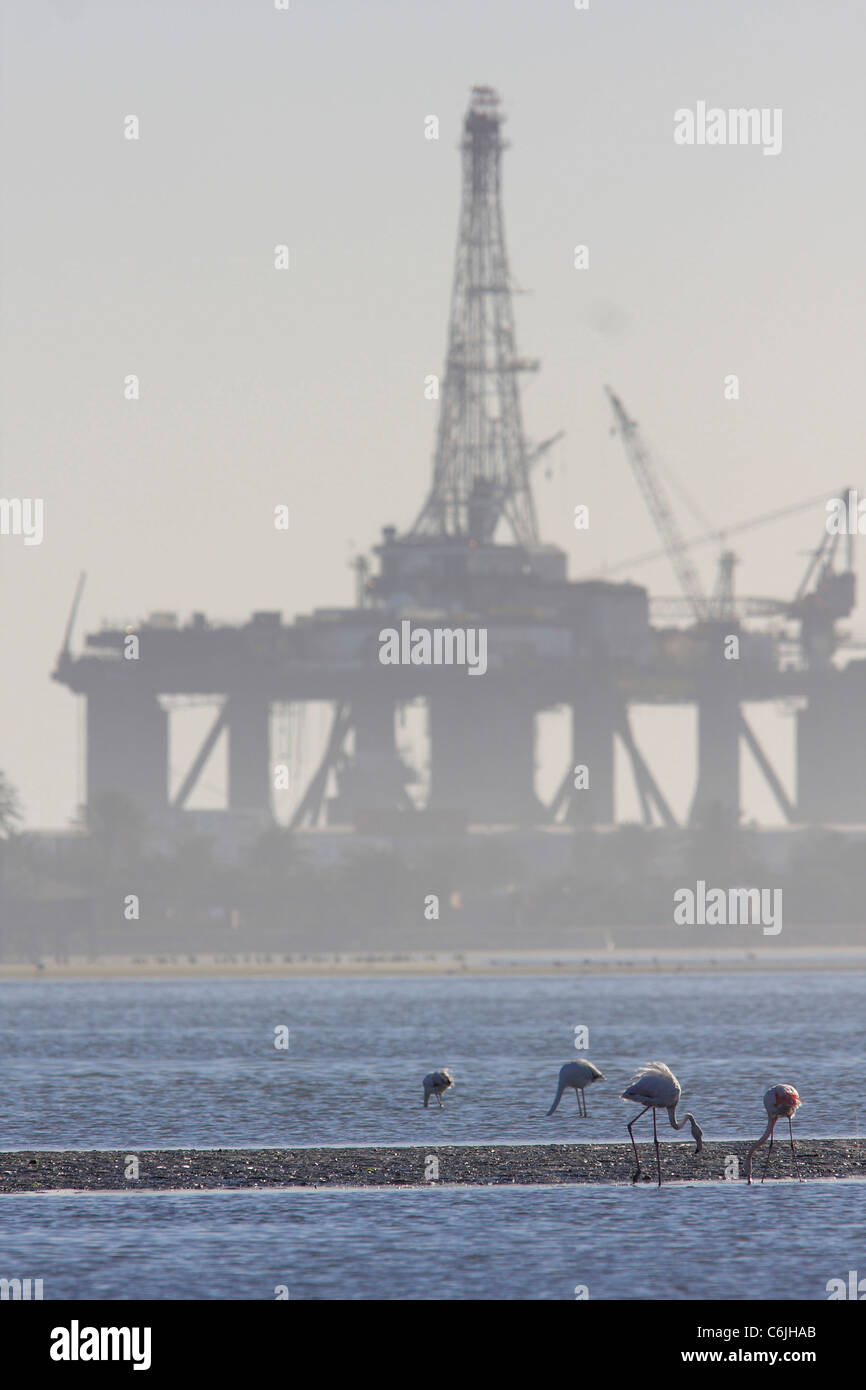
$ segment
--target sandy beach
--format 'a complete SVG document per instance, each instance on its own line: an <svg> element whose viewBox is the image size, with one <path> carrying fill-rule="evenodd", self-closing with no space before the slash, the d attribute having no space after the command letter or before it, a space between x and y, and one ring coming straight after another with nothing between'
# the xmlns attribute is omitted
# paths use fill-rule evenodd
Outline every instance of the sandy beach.
<svg viewBox="0 0 866 1390"><path fill-rule="evenodd" d="M866 970L866 946L854 945L739 946L684 949L612 946L608 949L517 949L421 952L329 952L286 954L258 951L227 953L73 956L63 959L46 956L34 961L0 962L0 980L144 979L261 977L288 978L344 976L394 977L405 976L599 974L694 972L720 969L744 971L785 970Z"/></svg>
<svg viewBox="0 0 866 1390"><path fill-rule="evenodd" d="M0 1193L28 1193L58 1191L141 1191L312 1188L419 1187L431 1184L466 1186L630 1182L635 1167L631 1144L437 1145L432 1138L428 1146L335 1148L102 1151L29 1151L0 1153ZM707 1142L698 1156L692 1143L661 1143L664 1180L723 1181L732 1155L737 1157L742 1179L749 1141ZM866 1178L866 1151L859 1139L801 1139L796 1140L800 1171L805 1179ZM795 1176L789 1145L779 1142L774 1148L770 1180ZM652 1144L638 1144L644 1181L655 1182L655 1154ZM762 1164L766 1148L756 1156L756 1165Z"/></svg>

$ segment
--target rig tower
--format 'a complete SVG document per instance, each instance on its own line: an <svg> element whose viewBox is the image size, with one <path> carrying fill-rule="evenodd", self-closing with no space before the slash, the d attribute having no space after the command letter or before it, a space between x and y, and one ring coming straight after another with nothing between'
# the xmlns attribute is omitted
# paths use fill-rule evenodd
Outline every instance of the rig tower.
<svg viewBox="0 0 866 1390"><path fill-rule="evenodd" d="M437 535L491 543L501 518L506 517L517 545L538 545L538 528L529 479L529 462L521 415L517 373L536 370L539 362L520 359L516 353L510 276L505 244L501 198L502 115L497 93L488 87L474 87L464 123L462 147L462 198L450 313L448 346L431 490L412 529L412 535Z"/></svg>

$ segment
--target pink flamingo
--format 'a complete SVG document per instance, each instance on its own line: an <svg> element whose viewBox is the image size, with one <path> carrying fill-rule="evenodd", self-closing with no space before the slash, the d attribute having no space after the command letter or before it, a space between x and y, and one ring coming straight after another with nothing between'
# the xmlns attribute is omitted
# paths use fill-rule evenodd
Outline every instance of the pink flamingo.
<svg viewBox="0 0 866 1390"><path fill-rule="evenodd" d="M752 1156L769 1136L770 1142L761 1182L763 1183L766 1174L773 1145L773 1133L775 1125L780 1118L788 1118L792 1152L798 1179L802 1181L793 1139L792 1118L802 1103L797 1091L793 1086L786 1084L778 1084L768 1089L763 1098L763 1102L768 1114L768 1124L763 1134L750 1150L747 1159L747 1181L751 1186L751 1176Z"/></svg>
<svg viewBox="0 0 866 1390"><path fill-rule="evenodd" d="M656 1110L662 1108L667 1110L671 1126L678 1131L689 1121L692 1135L696 1142L696 1154L702 1151L702 1131L694 1116L689 1112L678 1122L676 1118L676 1107L680 1100L681 1090L678 1080L665 1064L658 1062L651 1062L640 1068L620 1098L643 1104L644 1108L627 1126L633 1146L638 1167L631 1181L637 1182L641 1172L640 1161L632 1129L634 1124L650 1107L653 1112L654 1137L658 1171L658 1186L661 1187L661 1171L656 1119Z"/></svg>

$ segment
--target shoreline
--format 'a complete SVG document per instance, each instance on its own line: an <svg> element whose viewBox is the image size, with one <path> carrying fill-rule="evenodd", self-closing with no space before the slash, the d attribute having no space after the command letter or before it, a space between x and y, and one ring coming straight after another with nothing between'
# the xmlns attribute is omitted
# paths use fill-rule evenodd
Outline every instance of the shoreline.
<svg viewBox="0 0 866 1390"><path fill-rule="evenodd" d="M47 957L25 962L0 961L0 981L47 980L267 978L398 977L694 973L703 971L866 970L866 946L757 946L678 949L669 948L535 949L442 950L437 952L349 951L285 954L252 951L229 954L190 954L182 952L141 955L72 956L64 960Z"/></svg>
<svg viewBox="0 0 866 1390"><path fill-rule="evenodd" d="M454 1186L528 1186L566 1184L631 1184L635 1159L630 1143L583 1143L474 1145L437 1144L346 1148L122 1150L48 1150L0 1152L0 1195L48 1192L189 1191ZM739 1162L739 1180L744 1180L746 1155L754 1139L704 1143L702 1154L695 1154L693 1142L661 1141L663 1181L723 1181L733 1155ZM796 1139L800 1171L804 1179L866 1179L866 1150L859 1138ZM775 1145L768 1182L796 1177L789 1146ZM644 1184L656 1183L655 1154L652 1142L638 1144ZM755 1157L755 1176L760 1177L766 1146Z"/></svg>

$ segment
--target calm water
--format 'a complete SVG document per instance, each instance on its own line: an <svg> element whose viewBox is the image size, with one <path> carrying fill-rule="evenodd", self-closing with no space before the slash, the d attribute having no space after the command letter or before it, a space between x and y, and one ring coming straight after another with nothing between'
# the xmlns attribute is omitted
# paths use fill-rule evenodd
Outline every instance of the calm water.
<svg viewBox="0 0 866 1390"><path fill-rule="evenodd" d="M591 1299L825 1299L827 1280L866 1269L866 1183L776 1183L763 1189L734 1183L654 1188L601 1187L331 1192L0 1197L0 1265L3 1273L44 1279L44 1298L273 1299L276 1286L287 1285L291 1299L574 1299L576 1284L585 1285Z"/></svg>
<svg viewBox="0 0 866 1390"><path fill-rule="evenodd" d="M628 978L469 978L366 980L0 983L0 1148L199 1146L439 1142L543 1141L553 1139L624 1140L629 1108L616 1098L637 1063L659 1057L675 1070L708 1138L757 1136L765 1124L761 1096L770 1082L792 1082L804 1098L796 1126L803 1135L858 1135L866 1119L862 1102L866 973L644 976ZM588 1055L609 1078L587 1091L589 1118L579 1119L574 1092L566 1093L555 1116L546 1119L561 1064L574 1056L574 1025L590 1028ZM421 1108L422 1075L444 1064L457 1078L443 1110ZM275 1027L289 1028L289 1051L274 1049Z"/></svg>
<svg viewBox="0 0 866 1390"><path fill-rule="evenodd" d="M675 1069L708 1138L757 1136L763 1126L761 1096L770 1081L793 1081L805 1101L796 1126L801 1135L860 1133L866 974L802 974L592 978L134 982L0 984L0 1148L192 1146L626 1139L627 1109L616 1096L637 1063L658 1056ZM827 1280L866 1269L866 1183L778 1183L749 1189L740 1184L453 1190L43 1195L0 1196L0 1276L44 1279L45 1298L272 1298L276 1285L287 1285L292 1298L571 1299L579 1283L595 1298L824 1299ZM574 1025L590 1027L589 1054L608 1076L588 1092L589 1119L579 1119L573 1092L548 1120L558 1067L572 1056ZM458 1077L443 1110L421 1108L421 1076L443 1064ZM288 1052L274 1049L274 1028L290 1029Z"/></svg>

